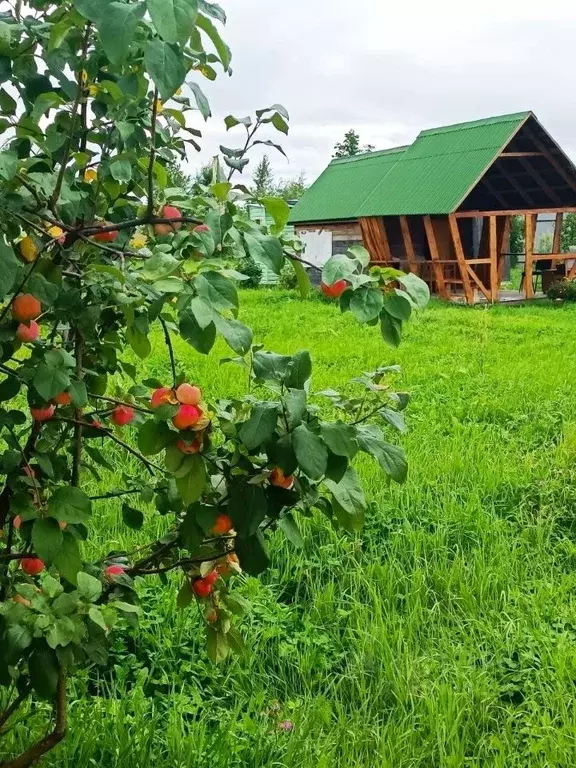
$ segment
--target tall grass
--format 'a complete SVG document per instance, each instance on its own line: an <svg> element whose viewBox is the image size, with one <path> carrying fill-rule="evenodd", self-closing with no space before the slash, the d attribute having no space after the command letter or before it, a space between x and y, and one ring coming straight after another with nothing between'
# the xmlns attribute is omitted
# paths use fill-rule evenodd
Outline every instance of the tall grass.
<svg viewBox="0 0 576 768"><path fill-rule="evenodd" d="M323 302L303 302L281 291L244 292L242 315L268 347L282 353L308 347L315 361L314 387L339 386L361 371L389 362L403 365L397 385L413 395L407 414L411 431L402 441L410 459L410 478L404 487L387 486L375 463L365 457L358 465L374 508L363 534L354 538L333 532L321 516L304 524L306 548L298 553L278 534L272 546L273 567L262 582L250 578L241 588L255 605L243 629L250 647L246 656L213 668L206 658L197 612L178 612L174 592L147 581L139 587L146 614L135 637L119 634L115 642L116 677L106 680L93 671L77 685L69 739L45 764L62 768L149 766L168 768L209 765L213 768L361 768L421 768L573 766L576 762L576 404L575 309L545 305L476 308L434 305L408 327L400 350L386 348L375 334ZM204 359L179 342L176 355L212 397L242 391L245 373L233 365L218 365L217 355ZM135 540L121 525L119 503L109 502L98 506L98 536L92 551L122 547ZM167 377L166 354L159 339L145 374ZM166 525L150 515L143 538ZM14 730L12 746L30 737L22 725ZM277 723L288 718L295 724L291 732L280 731ZM39 731L44 712L41 708L31 719ZM101 485L119 484L116 478L104 477ZM132 466L118 453L118 466Z"/></svg>

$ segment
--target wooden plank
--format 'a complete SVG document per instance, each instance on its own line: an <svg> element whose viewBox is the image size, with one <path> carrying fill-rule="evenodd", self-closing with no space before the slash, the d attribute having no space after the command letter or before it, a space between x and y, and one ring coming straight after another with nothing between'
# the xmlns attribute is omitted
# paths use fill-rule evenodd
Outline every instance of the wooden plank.
<svg viewBox="0 0 576 768"><path fill-rule="evenodd" d="M423 219L432 261L435 280L438 290L439 295L445 299L450 299L450 292L445 283L443 267L440 262L437 241L432 220L430 216L426 214Z"/></svg>
<svg viewBox="0 0 576 768"><path fill-rule="evenodd" d="M491 293L474 270L468 266L468 262L466 260L466 267L468 274L474 281L480 290L489 302L492 301Z"/></svg>
<svg viewBox="0 0 576 768"><path fill-rule="evenodd" d="M526 255L525 268L524 270L525 274L524 283L525 295L527 299L533 298L534 294L533 285L533 260L534 226L534 218L532 214L527 214L525 217L525 241Z"/></svg>
<svg viewBox="0 0 576 768"><path fill-rule="evenodd" d="M575 263L570 270L567 276L567 279L574 279L576 276L576 261ZM572 254L573 256L575 255L573 254Z"/></svg>
<svg viewBox="0 0 576 768"><path fill-rule="evenodd" d="M546 261L561 262L569 260L576 257L576 254L572 253L552 254L543 254L533 253L533 261Z"/></svg>
<svg viewBox="0 0 576 768"><path fill-rule="evenodd" d="M563 225L563 221L564 217L562 213L557 213L556 216L554 232L552 252L556 254L560 253L561 243L561 237Z"/></svg>
<svg viewBox="0 0 576 768"><path fill-rule="evenodd" d="M418 275L418 269L416 256L410 231L408 221L406 216L400 216L400 223L404 245L409 267L409 271Z"/></svg>
<svg viewBox="0 0 576 768"><path fill-rule="evenodd" d="M572 189L576 191L576 179L574 175L567 172L547 148L526 126L525 129L526 134L532 141L538 149L546 158L558 173Z"/></svg>
<svg viewBox="0 0 576 768"><path fill-rule="evenodd" d="M502 152L499 157L504 158L516 158L537 157L541 157L543 153L539 151L534 152Z"/></svg>
<svg viewBox="0 0 576 768"><path fill-rule="evenodd" d="M392 260L392 256L387 235L382 217L368 217L360 219L360 227L364 244L370 254L372 263L383 263L388 264Z"/></svg>
<svg viewBox="0 0 576 768"><path fill-rule="evenodd" d="M482 264L490 264L492 259L488 258L479 258L477 259L468 259L466 260L467 264L472 265L477 264L475 265Z"/></svg>
<svg viewBox="0 0 576 768"><path fill-rule="evenodd" d="M461 211L451 214L457 218L480 218L489 217L494 215L498 216L502 215L513 216L523 216L529 213L534 214L555 214L560 212L565 213L576 213L576 207L555 207L551 208L535 208L513 209L502 210L480 211Z"/></svg>
<svg viewBox="0 0 576 768"><path fill-rule="evenodd" d="M466 300L468 304L474 304L474 295L470 280L462 245L458 222L454 214L450 214L448 218L454 249L459 265Z"/></svg>
<svg viewBox="0 0 576 768"><path fill-rule="evenodd" d="M498 253L497 230L497 217L493 216L489 218L489 239L490 261L490 290L492 303L497 302L498 298L499 283L498 278Z"/></svg>

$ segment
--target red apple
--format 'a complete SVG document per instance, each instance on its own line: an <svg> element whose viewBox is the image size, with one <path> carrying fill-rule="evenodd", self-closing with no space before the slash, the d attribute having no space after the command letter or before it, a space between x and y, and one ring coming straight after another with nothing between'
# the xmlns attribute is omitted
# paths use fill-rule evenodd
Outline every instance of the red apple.
<svg viewBox="0 0 576 768"><path fill-rule="evenodd" d="M16 333L17 339L24 343L32 343L40 336L40 327L36 321L32 320L29 325L22 323L18 326Z"/></svg>
<svg viewBox="0 0 576 768"><path fill-rule="evenodd" d="M21 560L21 567L24 572L25 573L30 576L35 576L39 574L45 570L45 565L43 561L38 558L26 557Z"/></svg>
<svg viewBox="0 0 576 768"><path fill-rule="evenodd" d="M330 286L324 283L321 283L321 290L324 295L329 298L339 298L346 289L347 289L348 285L345 280L340 280Z"/></svg>
<svg viewBox="0 0 576 768"><path fill-rule="evenodd" d="M55 405L51 404L45 406L42 408L31 408L30 411L32 417L35 421L42 422L50 420L54 416L55 410Z"/></svg>
<svg viewBox="0 0 576 768"><path fill-rule="evenodd" d="M202 396L201 390L196 386L186 383L179 385L176 391L176 396L179 402L183 404L196 406L201 402Z"/></svg>
<svg viewBox="0 0 576 768"><path fill-rule="evenodd" d="M200 409L193 405L181 405L177 413L173 418L172 421L177 430L184 430L194 426L200 420L202 413Z"/></svg>
<svg viewBox="0 0 576 768"><path fill-rule="evenodd" d="M30 294L19 294L14 300L12 304L12 314L15 320L21 323L25 323L38 317L41 313L41 303L36 297Z"/></svg>

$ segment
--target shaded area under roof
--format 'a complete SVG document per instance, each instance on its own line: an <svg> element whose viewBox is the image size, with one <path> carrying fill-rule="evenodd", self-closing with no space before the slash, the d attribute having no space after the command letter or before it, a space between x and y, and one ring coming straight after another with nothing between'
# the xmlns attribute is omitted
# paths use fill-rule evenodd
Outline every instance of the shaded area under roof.
<svg viewBox="0 0 576 768"><path fill-rule="evenodd" d="M372 216L436 214L446 214L454 212L524 123L533 115L530 111L422 131L411 146L367 154L333 161L292 210L291 222L296 223L349 219Z"/></svg>

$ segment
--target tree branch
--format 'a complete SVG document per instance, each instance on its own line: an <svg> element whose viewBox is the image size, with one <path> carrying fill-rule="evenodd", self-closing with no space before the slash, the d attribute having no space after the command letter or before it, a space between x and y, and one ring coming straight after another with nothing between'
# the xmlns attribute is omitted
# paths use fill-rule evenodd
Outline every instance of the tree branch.
<svg viewBox="0 0 576 768"><path fill-rule="evenodd" d="M58 678L57 693L54 708L55 725L53 731L14 760L0 764L0 768L29 768L48 752L58 745L66 735L67 723L66 673L60 669Z"/></svg>
<svg viewBox="0 0 576 768"><path fill-rule="evenodd" d="M160 315L158 318L162 326L166 343L169 353L172 374L173 384L173 388L176 389L177 378L174 353L172 342L168 328L165 320Z"/></svg>
<svg viewBox="0 0 576 768"><path fill-rule="evenodd" d="M147 209L147 218L152 217L154 212L154 166L156 159L156 149L155 145L156 137L156 130L158 110L158 100L159 98L158 89L154 89L151 122L150 157L148 167L148 171L147 186L148 190Z"/></svg>
<svg viewBox="0 0 576 768"><path fill-rule="evenodd" d="M132 403L127 403L121 400L113 398L106 396L97 395L93 393L89 393L89 397L93 398L114 404L128 407L145 414L150 416L151 410L139 406Z"/></svg>
<svg viewBox="0 0 576 768"><path fill-rule="evenodd" d="M83 431L82 420L83 412L82 408L77 407L74 411L74 415L77 423L74 426L74 448L71 481L72 486L78 487L80 478L80 471L82 456L82 437ZM75 332L75 344L76 376L80 381L83 377L83 359L84 341L82 336L78 327L76 325Z"/></svg>

